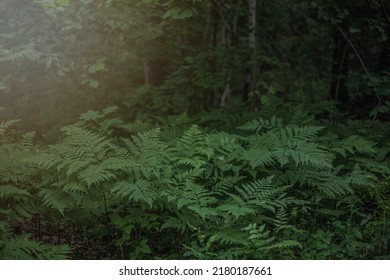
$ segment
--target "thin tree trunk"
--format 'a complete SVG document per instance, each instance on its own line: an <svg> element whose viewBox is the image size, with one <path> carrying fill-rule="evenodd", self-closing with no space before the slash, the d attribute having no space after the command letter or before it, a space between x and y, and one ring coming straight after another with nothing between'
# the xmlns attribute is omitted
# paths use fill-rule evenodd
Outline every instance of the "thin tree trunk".
<svg viewBox="0 0 390 280"><path fill-rule="evenodd" d="M258 98L256 94L257 87L258 81L258 60L259 38L259 26L258 17L260 5L260 0L248 0L248 25L250 32L248 38L248 46L252 53L252 65L251 70L248 71L246 80L248 84L247 88L251 91L248 93L250 96L250 110L253 111L257 110L258 104Z"/></svg>
<svg viewBox="0 0 390 280"><path fill-rule="evenodd" d="M226 47L228 48L232 48L235 46L237 39L237 33L238 23L239 13L241 8L242 2L242 0L239 0L236 5L234 11L234 15L232 24L232 28L228 30L227 31L225 27L225 32L231 32L230 36L225 35L224 39ZM224 86L224 90L221 96L219 105L221 106L219 107L225 107L227 101L231 95L232 90L231 85L231 81L233 73L232 74L233 70L230 66L228 70L227 68L226 81Z"/></svg>
<svg viewBox="0 0 390 280"><path fill-rule="evenodd" d="M211 43L211 49L214 51L217 45L218 25L218 14L216 5L213 0L211 6L211 20L212 24ZM217 90L215 87L211 93L210 102L215 107L217 103L216 99L217 95ZM217 65L215 56L213 55L212 65L213 77L215 79L216 79L217 73Z"/></svg>
<svg viewBox="0 0 390 280"><path fill-rule="evenodd" d="M347 85L348 69L348 44L345 40L340 32L336 31L333 37L334 44L333 51L333 56L332 77L330 89L330 94L331 98L335 101L340 102L339 109L346 110L348 106L348 89Z"/></svg>

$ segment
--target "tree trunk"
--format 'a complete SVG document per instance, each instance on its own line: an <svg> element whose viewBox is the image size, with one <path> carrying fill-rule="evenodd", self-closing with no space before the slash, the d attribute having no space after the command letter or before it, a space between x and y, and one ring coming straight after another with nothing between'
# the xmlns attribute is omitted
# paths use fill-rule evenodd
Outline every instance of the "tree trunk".
<svg viewBox="0 0 390 280"><path fill-rule="evenodd" d="M333 36L334 47L333 48L333 63L331 75L331 80L330 93L331 99L335 101L340 102L339 109L345 111L348 107L348 103L349 99L348 94L347 80L348 76L348 52L349 46L345 39L339 30L336 30Z"/></svg>
<svg viewBox="0 0 390 280"><path fill-rule="evenodd" d="M258 106L258 98L256 94L257 87L258 81L258 60L259 38L259 28L258 17L260 4L260 0L248 0L248 26L249 30L248 41L248 46L252 53L252 65L251 69L247 71L246 85L246 89L250 92L246 92L244 98L250 101L250 110L255 111Z"/></svg>
<svg viewBox="0 0 390 280"><path fill-rule="evenodd" d="M223 32L230 32L230 36L225 35L224 39L226 48L233 48L237 42L237 36L238 18L242 3L242 0L239 0L236 5L234 10L234 14L233 21L231 25L233 29L225 30L227 28L224 28ZM227 100L230 98L232 90L231 87L231 81L233 73L233 71L232 67L228 67L228 69L226 69L224 90L221 96L219 105L221 106L219 107L225 107Z"/></svg>

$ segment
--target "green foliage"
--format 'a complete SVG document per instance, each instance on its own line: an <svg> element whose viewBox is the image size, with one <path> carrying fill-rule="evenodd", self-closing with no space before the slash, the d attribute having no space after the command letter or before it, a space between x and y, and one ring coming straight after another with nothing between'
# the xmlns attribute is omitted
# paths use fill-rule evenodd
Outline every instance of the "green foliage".
<svg viewBox="0 0 390 280"><path fill-rule="evenodd" d="M377 122L352 136L347 130L355 131L357 123L339 124L320 123L312 119L299 126L298 119L306 118L307 114L296 112L288 120L281 117L258 117L243 123L231 132L205 131L198 125L192 125L175 138L163 139L161 129L156 128L125 138L111 137L112 129L125 126L123 122L109 117L117 109L112 107L100 112L90 111L82 115L78 123L63 128L58 142L38 151L33 142L32 133L23 135L19 141L8 132L13 122L2 122L2 155L13 160L2 161L2 183L0 191L1 212L4 217L21 220L31 218L32 213L38 213L49 220L62 215L64 223L92 222L104 218L110 231L101 234L114 240L120 252L113 253L124 258L148 258L159 256L166 258L238 258L247 259L270 258L364 258L379 257L387 253L388 223L385 214L389 207L388 181L390 177L388 157L389 148L377 143L385 143L379 133L374 137L370 132L383 129L384 123ZM4 246L5 258L35 258L60 257L67 252L17 237L11 237L8 224L4 224L3 243L28 253L14 255ZM160 241L153 238L157 233L160 237ZM20 162L24 164L22 172Z"/></svg>
<svg viewBox="0 0 390 280"><path fill-rule="evenodd" d="M49 260L58 259L65 259L69 253L69 249L67 245L56 246L52 246L39 243L29 240L27 236L21 236L13 237L9 229L5 223L0 222L0 260L18 259L25 260L36 259L40 260L45 259Z"/></svg>
<svg viewBox="0 0 390 280"><path fill-rule="evenodd" d="M68 245L62 245L58 246L36 242L28 234L20 235L14 235L10 227L16 227L32 218L33 215L37 213L36 205L37 201L34 194L39 190L35 185L37 183L33 176L37 170L24 161L33 155L33 133L27 133L18 137L17 132L11 130L15 121L7 121L0 124L0 228L0 259L65 259L70 252Z"/></svg>
<svg viewBox="0 0 390 280"><path fill-rule="evenodd" d="M358 1L354 4L334 1L315 3L290 0L264 2L258 13L260 44L255 52L248 40L253 31L247 26L249 14L245 1L153 0L128 1L118 0L67 0L17 1L5 0L0 3L1 42L0 49L0 102L7 110L0 109L2 119L22 118L0 122L0 259L98 258L127 259L389 259L390 229L388 215L390 202L389 123L386 119L389 105L385 100L389 92L389 24L375 3ZM334 82L338 91L330 93L334 100L327 100ZM339 51L346 68L336 58ZM369 121L355 117L371 116ZM340 104L347 110L337 111Z"/></svg>

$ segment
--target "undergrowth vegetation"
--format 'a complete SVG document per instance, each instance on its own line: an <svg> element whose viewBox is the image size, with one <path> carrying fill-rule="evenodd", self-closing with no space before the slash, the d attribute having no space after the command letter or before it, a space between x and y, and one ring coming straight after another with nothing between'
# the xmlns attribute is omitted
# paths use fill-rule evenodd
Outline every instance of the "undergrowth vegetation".
<svg viewBox="0 0 390 280"><path fill-rule="evenodd" d="M275 110L266 106L254 113L229 113L230 118L225 117L226 112L217 110L195 117L191 125L184 116L172 117L168 124L156 123L154 128L136 133L115 115L116 107L110 107L101 112L90 111L82 115L78 122L61 129L59 138L47 147L35 142L33 133L20 134L13 126L15 121L2 121L0 128L0 255L1 259L104 258L129 259L355 259L389 259L390 225L388 215L390 204L390 171L388 134L389 122L351 120L343 122L317 117L325 112L296 105L287 110ZM124 135L114 135L119 128Z"/></svg>
<svg viewBox="0 0 390 280"><path fill-rule="evenodd" d="M390 117L390 1L214 0L210 1L190 0L1 0L0 8L0 259L390 259Z"/></svg>

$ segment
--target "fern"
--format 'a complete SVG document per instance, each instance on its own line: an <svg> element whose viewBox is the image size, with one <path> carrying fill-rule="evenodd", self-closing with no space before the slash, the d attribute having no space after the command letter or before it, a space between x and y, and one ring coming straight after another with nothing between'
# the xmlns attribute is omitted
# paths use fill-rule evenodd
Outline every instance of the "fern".
<svg viewBox="0 0 390 280"><path fill-rule="evenodd" d="M373 147L375 146L374 142L366 140L362 137L357 135L352 135L347 138L343 139L339 145L339 150L340 148L342 153L345 157L345 152L343 151L347 151L352 154L359 153L371 154L375 154L376 152L375 148Z"/></svg>
<svg viewBox="0 0 390 280"><path fill-rule="evenodd" d="M346 178L338 176L335 171L325 170L321 170L314 168L310 169L300 169L298 174L300 179L300 185L306 185L318 188L320 191L330 197L334 198L340 195L348 194L352 194L353 192L352 186Z"/></svg>
<svg viewBox="0 0 390 280"><path fill-rule="evenodd" d="M260 249L263 251L270 251L274 250L283 251L290 250L296 248L302 249L303 247L303 245L299 242L295 240L282 240L284 241L277 242L271 245L265 246Z"/></svg>
<svg viewBox="0 0 390 280"><path fill-rule="evenodd" d="M42 198L43 202L43 206L44 205L48 206L57 210L62 214L63 214L65 209L70 207L74 204L77 199L75 196L70 193L61 192L61 191L54 189L50 189L42 188L39 193L39 194Z"/></svg>
<svg viewBox="0 0 390 280"><path fill-rule="evenodd" d="M207 246L210 247L212 243L217 242L223 245L247 245L247 240L245 240L245 233L241 232L238 230L230 228L221 228L218 233L217 233L213 235L209 238Z"/></svg>
<svg viewBox="0 0 390 280"><path fill-rule="evenodd" d="M184 221L175 217L168 217L161 227L161 230L168 229L173 229L183 234L187 228L187 223Z"/></svg>
<svg viewBox="0 0 390 280"><path fill-rule="evenodd" d="M249 162L253 168L264 166L272 166L278 163L283 166L292 161L297 165L311 165L322 168L330 168L333 156L316 143L314 142L318 137L318 133L324 128L315 126L293 127L287 127L283 128L276 124L276 118L268 122L262 120L262 123L268 123L272 130L259 134L258 126L251 123L242 128L256 131L256 135L249 137L249 147L243 154L243 158ZM265 126L261 125L261 129Z"/></svg>
<svg viewBox="0 0 390 280"><path fill-rule="evenodd" d="M254 132L258 133L264 130L265 131L271 131L277 129L281 129L283 126L283 119L275 116L274 116L269 120L267 120L260 118L259 119L250 121L243 125L238 128L247 131Z"/></svg>
<svg viewBox="0 0 390 280"><path fill-rule="evenodd" d="M33 133L14 135L9 134L13 122L3 122L0 129L0 214L14 223L31 219L31 215L37 213L49 223L59 217L68 225L89 223L95 231L122 248L123 254L138 258L152 254L168 255L177 257L194 256L201 258L300 258L317 252L320 256L335 257L330 250L330 244L338 248L348 259L355 252L363 252L363 237L373 241L378 248L384 248L378 236L383 237L387 224L386 215L389 199L386 189L389 176L388 148L376 144L386 142L378 136L361 135L347 136L340 132L349 127L336 124L323 126L315 124L315 120L300 122L307 114L296 112L293 118L270 117L272 112L259 112L257 118L227 132L214 131L194 125L186 129L181 122L174 132L152 129L133 135L129 138L109 137L111 126L126 126L119 121L105 122L105 116L116 109L112 108L104 112L87 111L76 124L62 128L60 141L47 147L35 147ZM33 242L25 236L13 237L9 230L0 240L13 246L19 253L11 258L27 258L66 257L53 247ZM373 232L368 233L358 227L363 220ZM342 242L343 238L354 240L356 249ZM252 117L256 114L238 114L242 119ZM158 242L154 237L157 233L161 237ZM324 241L329 243L321 247L319 243ZM4 255L12 255L8 250Z"/></svg>
<svg viewBox="0 0 390 280"><path fill-rule="evenodd" d="M328 169L332 167L331 161L334 157L319 146L314 143L292 143L290 142L287 147L279 148L275 149L274 155L278 162L282 165L288 164L291 158L296 165L305 165L312 166L324 169Z"/></svg>
<svg viewBox="0 0 390 280"><path fill-rule="evenodd" d="M177 151L181 153L184 157L184 152L186 153L187 157L196 158L200 160L201 162L205 162L206 158L210 158L214 151L209 147L207 145L205 136L197 126L193 125L185 132L179 140L177 144Z"/></svg>
<svg viewBox="0 0 390 280"><path fill-rule="evenodd" d="M137 182L133 183L123 181L118 183L113 187L112 192L122 197L127 198L135 202L143 202L147 204L152 208L154 202L158 196L158 192L153 187L150 182L143 180L138 180Z"/></svg>
<svg viewBox="0 0 390 280"><path fill-rule="evenodd" d="M65 245L61 245L57 246L47 245L39 243L29 240L27 235L23 236L12 236L9 228L7 224L1 221L0 222L0 260L15 260L19 259L23 260L36 259L66 259L70 252L69 247Z"/></svg>
<svg viewBox="0 0 390 280"><path fill-rule="evenodd" d="M242 199L246 202L247 205L251 205L259 207L259 209L267 209L275 212L278 205L283 204L283 196L280 195L286 192L285 191L289 186L283 186L277 187L272 185L272 177L268 177L263 179L254 181L244 185L240 188L237 188L237 191Z"/></svg>
<svg viewBox="0 0 390 280"><path fill-rule="evenodd" d="M17 200L26 200L29 198L30 194L30 193L25 190L22 189L12 185L1 185L0 188L0 199L13 198Z"/></svg>
<svg viewBox="0 0 390 280"><path fill-rule="evenodd" d="M128 150L134 164L130 169L136 177L143 176L147 179L151 181L151 178L159 178L164 171L161 167L165 165L168 160L167 145L162 142L161 137L161 133L159 129L155 129L139 134L131 139L133 141L125 140L125 142Z"/></svg>
<svg viewBox="0 0 390 280"><path fill-rule="evenodd" d="M89 166L82 171L77 174L78 178L86 183L89 188L93 185L100 185L104 182L109 181L113 181L111 180L116 179L116 175L108 170L109 167L105 166L104 163L103 164L95 166Z"/></svg>
<svg viewBox="0 0 390 280"><path fill-rule="evenodd" d="M226 214L231 215L237 220L241 217L243 217L254 214L257 212L254 209L249 206L246 206L243 202L243 205L233 203L229 203L227 202L217 207L217 210L222 212L223 213L228 213Z"/></svg>

